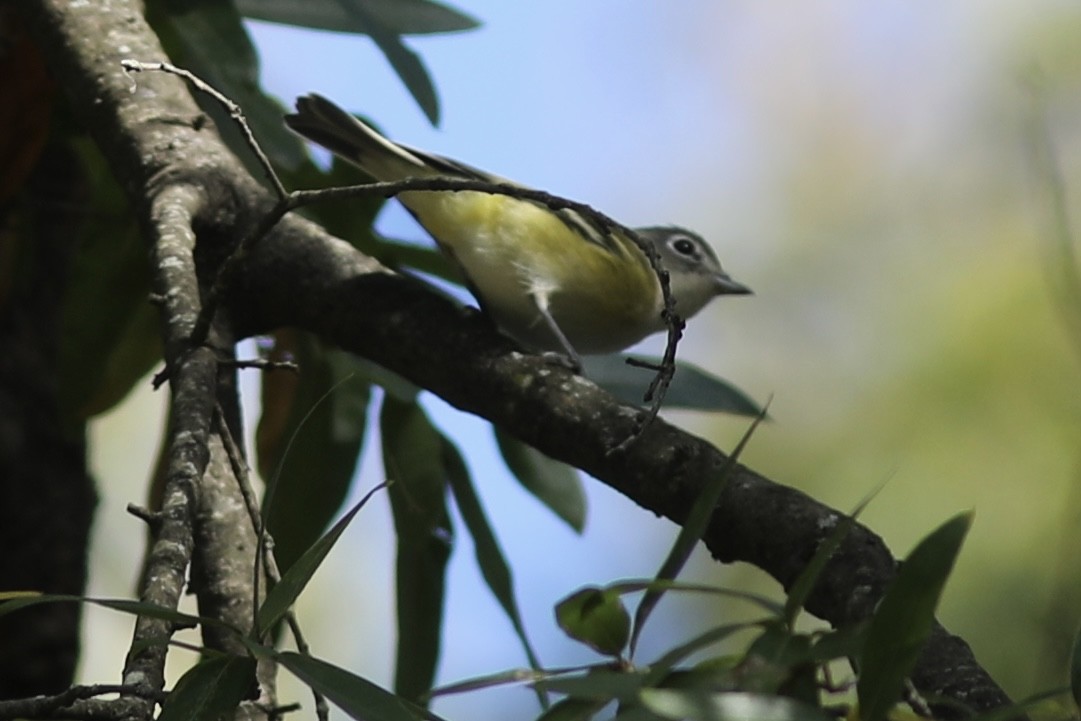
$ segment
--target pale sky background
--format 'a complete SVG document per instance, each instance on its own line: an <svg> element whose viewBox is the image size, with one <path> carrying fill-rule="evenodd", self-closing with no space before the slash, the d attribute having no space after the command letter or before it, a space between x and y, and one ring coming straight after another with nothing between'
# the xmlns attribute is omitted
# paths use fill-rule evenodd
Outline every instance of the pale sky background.
<svg viewBox="0 0 1081 721"><path fill-rule="evenodd" d="M1043 285L1039 208L1025 153L1026 95L1019 80L1034 67L1049 71L1051 90L1077 85L1066 28L1081 28L1081 6L1059 1L856 2L557 0L544 3L470 0L455 4L485 23L477 32L407 40L430 67L442 101L443 125L433 130L367 39L252 24L267 88L285 101L314 90L377 122L393 138L595 206L631 225L679 222L706 235L732 275L756 289L753 298L721 299L692 322L682 356L735 383L761 401L772 395L774 422L759 432L745 456L752 467L841 509L850 508L884 479L891 482L863 517L899 555L954 512L976 507L976 526L950 589L974 583L974 600L944 601L943 622L966 637L992 672L1007 673L1011 692L1023 695L1053 685L1009 651L1016 641L986 630L1031 615L1030 638L1057 587L1053 572L1025 564L1058 555L1057 523L1076 459L1076 369ZM587 478L591 514L584 537L570 532L509 480L492 450L486 425L432 400L436 421L462 444L515 575L526 624L547 666L600 660L556 631L551 606L578 586L651 575L663 558L676 529ZM383 498L363 511L302 600L299 614L315 653L389 687L393 660L393 542L388 508ZM127 501L138 500L155 447L159 399L143 390L116 416L93 427L94 462L105 491L96 526L93 595L129 594L139 553L128 540L137 522L122 512ZM451 570L440 684L525 664L509 627L475 571L470 542L461 525ZM643 642L643 661L700 628L726 620L719 608L697 599L666 600ZM440 701L433 710L450 718L483 721L536 715L529 691L505 688ZM106 681L96 671L117 668L131 632L128 619L94 611L87 638L116 637L120 650L89 643L83 673L87 681ZM1065 101L1049 107L1066 179L1077 187L1079 104ZM695 414L669 417L729 449L747 424ZM702 555L691 571L714 582L782 593L743 568L724 570ZM424 233L399 212L388 212L382 226L391 235L422 241ZM383 480L373 442L360 471L361 490ZM1032 570L1009 577L1010 589L983 587L1002 566ZM1041 431L1048 407L1062 410L1068 422ZM309 702L283 675L282 700Z"/></svg>

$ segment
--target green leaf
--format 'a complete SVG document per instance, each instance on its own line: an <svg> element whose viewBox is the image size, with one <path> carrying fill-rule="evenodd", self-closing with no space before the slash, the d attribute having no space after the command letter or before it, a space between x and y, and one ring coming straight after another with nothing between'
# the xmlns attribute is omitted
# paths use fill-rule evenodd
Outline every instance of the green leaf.
<svg viewBox="0 0 1081 721"><path fill-rule="evenodd" d="M631 579L618 581L608 585L604 590L624 595L642 591L675 591L712 594L745 601L757 606L768 613L779 616L782 610L782 605L764 595L751 592L704 584L683 582L677 580L652 578L653 579Z"/></svg>
<svg viewBox="0 0 1081 721"><path fill-rule="evenodd" d="M522 645L530 666L534 669L540 669L540 663L529 641L515 596L511 569L505 558L478 497L467 468L457 448L445 438L443 444L444 463L452 492L463 520L473 540L476 559L485 581L509 619Z"/></svg>
<svg viewBox="0 0 1081 721"><path fill-rule="evenodd" d="M496 441L501 454L507 466L518 481L531 493L578 533L583 532L587 511L587 502L580 476L574 468L551 458L493 426Z"/></svg>
<svg viewBox="0 0 1081 721"><path fill-rule="evenodd" d="M340 708L352 718L367 721L415 721L422 719L441 721L439 717L359 676L319 659L291 652L283 652L276 656L279 663L314 690L320 693Z"/></svg>
<svg viewBox="0 0 1081 721"><path fill-rule="evenodd" d="M641 700L648 709L665 718L677 720L698 721L827 721L833 718L822 709L787 698L738 692L726 693L710 693L699 690L645 689L641 692Z"/></svg>
<svg viewBox="0 0 1081 721"><path fill-rule="evenodd" d="M210 625L235 632L238 637L242 635L241 631L218 619L188 614L154 604L128 599L105 599L64 594L45 594L23 591L14 591L0 595L0 616L17 611L23 608L44 603L86 603L133 615L167 621L180 627L196 627L202 625Z"/></svg>
<svg viewBox="0 0 1081 721"><path fill-rule="evenodd" d="M314 544L290 567L288 571L267 595L257 614L257 636L261 636L282 618L297 599L353 518L375 493L385 487L385 483L372 489L341 518L327 533Z"/></svg>
<svg viewBox="0 0 1081 721"><path fill-rule="evenodd" d="M672 547L656 576L656 581L668 581L674 579L682 569L707 527L724 488L743 450L766 413L764 408L752 423L722 467L710 478L705 478L699 495L683 523ZM634 627L630 642L632 654L645 623L665 592L664 586L648 588L635 612Z"/></svg>
<svg viewBox="0 0 1081 721"><path fill-rule="evenodd" d="M861 622L825 633L815 639L811 649L811 660L820 663L840 659L857 657L865 644L868 622Z"/></svg>
<svg viewBox="0 0 1081 721"><path fill-rule="evenodd" d="M713 628L678 646L672 648L648 666L649 672L646 685L656 685L679 663L692 654L721 641L735 633L759 625L754 622L746 622L723 625Z"/></svg>
<svg viewBox="0 0 1081 721"><path fill-rule="evenodd" d="M415 699L424 696L432 687L440 649L446 569L453 543L453 533L446 505L447 474L444 458L445 440L416 403L406 403L387 395L383 401L380 420L386 476L394 482L390 489L390 498L397 536L397 558L396 562L398 639L395 690L404 697Z"/></svg>
<svg viewBox="0 0 1081 721"><path fill-rule="evenodd" d="M252 132L266 154L275 164L287 168L297 168L307 160L299 138L286 129L282 121L283 107L260 90L257 53L233 4L216 0L163 0L148 5L147 17L162 41L172 61L197 75L242 108ZM256 177L261 178L264 174L234 121L217 101L197 92L195 98L213 120L226 143Z"/></svg>
<svg viewBox="0 0 1081 721"><path fill-rule="evenodd" d="M345 352L325 346L312 335L295 330L277 334L276 357L292 357L301 368L299 376L285 372L276 372L263 378L263 412L257 432L257 452L259 471L268 480L263 512L268 529L275 541L275 553L283 573L318 539L341 509L349 493L366 432L370 388L363 375L366 366Z"/></svg>
<svg viewBox="0 0 1081 721"><path fill-rule="evenodd" d="M188 670L178 681L165 700L158 721L216 721L236 709L243 699L258 697L258 688L255 676L256 662L252 657L222 656L202 661Z"/></svg>
<svg viewBox="0 0 1081 721"><path fill-rule="evenodd" d="M757 416L763 411L750 397L728 382L712 375L692 364L677 359L675 375L665 397L665 407L727 413L749 417ZM643 406L643 395L649 386L653 371L626 364L627 356L618 354L599 356L591 356L583 359L584 374L591 380L609 392L626 405ZM659 365L661 358L635 356L636 360Z"/></svg>
<svg viewBox="0 0 1081 721"><path fill-rule="evenodd" d="M620 597L619 593L595 587L587 587L578 591L559 602L555 609L557 624L569 636L602 654L619 657L628 642L630 630L630 617Z"/></svg>
<svg viewBox="0 0 1081 721"><path fill-rule="evenodd" d="M61 406L67 419L80 421L103 412L122 400L161 358L160 321L158 312L148 301L150 287L144 242L122 188L117 184L101 152L86 138L71 139L73 172L83 175L90 196L87 206L95 208L95 212L83 214L70 273L71 280L65 289L60 316L58 372Z"/></svg>
<svg viewBox="0 0 1081 721"><path fill-rule="evenodd" d="M536 721L587 721L591 719L605 707L609 702L569 697L555 704L542 714Z"/></svg>
<svg viewBox="0 0 1081 721"><path fill-rule="evenodd" d="M454 32L470 30L479 27L480 21L458 10L431 0L351 0L352 3L361 2L366 10L388 30L403 35Z"/></svg>
<svg viewBox="0 0 1081 721"><path fill-rule="evenodd" d="M811 659L811 637L805 634L794 633L778 618L764 625L760 634L752 643L746 654L748 659L754 659L747 666L741 686L741 690L781 695L814 704L818 701L819 687L817 681L818 667Z"/></svg>
<svg viewBox="0 0 1081 721"><path fill-rule="evenodd" d="M566 695L570 697L608 702L614 700L624 701L634 699L642 688L647 676L641 672L629 672L612 670L604 668L595 668L585 674L559 677L537 682L537 686L556 694Z"/></svg>
<svg viewBox="0 0 1081 721"><path fill-rule="evenodd" d="M438 100L433 82L421 58L402 43L401 36L395 29L384 24L380 16L361 0L338 0L344 9L372 40L382 52L410 93L414 98L432 125L438 125L440 112Z"/></svg>
<svg viewBox="0 0 1081 721"><path fill-rule="evenodd" d="M904 682L914 665L933 628L935 609L972 520L972 513L963 513L949 520L921 541L902 564L870 623L864 648L860 658L857 688L861 720L866 721L884 721L901 694Z"/></svg>
<svg viewBox="0 0 1081 721"><path fill-rule="evenodd" d="M0 603L13 600L38 599L46 595L39 591L24 591L0 591Z"/></svg>
<svg viewBox="0 0 1081 721"><path fill-rule="evenodd" d="M235 0L241 14L247 17L264 21L322 30L366 34L366 27L355 19L338 0ZM389 30L402 35L443 33L470 30L479 26L479 22L461 11L431 0L364 0L365 8Z"/></svg>
<svg viewBox="0 0 1081 721"><path fill-rule="evenodd" d="M538 681L546 677L550 672L539 670L512 669L491 674L467 679L435 688L427 695L428 699L446 695L469 692L498 686Z"/></svg>

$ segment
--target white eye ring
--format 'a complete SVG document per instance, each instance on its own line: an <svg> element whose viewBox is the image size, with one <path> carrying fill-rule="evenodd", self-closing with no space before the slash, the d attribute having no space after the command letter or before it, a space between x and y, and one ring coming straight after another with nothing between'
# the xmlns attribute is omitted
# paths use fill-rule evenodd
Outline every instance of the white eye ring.
<svg viewBox="0 0 1081 721"><path fill-rule="evenodd" d="M684 235L679 235L670 239L668 244L671 249L680 255L690 257L697 257L697 246L692 239Z"/></svg>

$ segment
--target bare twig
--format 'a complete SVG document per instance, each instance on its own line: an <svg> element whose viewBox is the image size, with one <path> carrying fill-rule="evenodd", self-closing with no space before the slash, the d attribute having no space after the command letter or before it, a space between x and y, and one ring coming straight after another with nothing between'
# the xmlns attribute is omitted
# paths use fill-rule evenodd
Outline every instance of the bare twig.
<svg viewBox="0 0 1081 721"><path fill-rule="evenodd" d="M145 522L150 529L152 533L156 533L160 528L162 521L162 513L153 511L145 507L132 503L128 503L126 509L129 514Z"/></svg>
<svg viewBox="0 0 1081 721"><path fill-rule="evenodd" d="M261 564L266 577L274 584L281 582L281 575L273 551L273 540L263 524L259 503L251 481L250 471L240 448L233 437L224 418L220 405L215 411L215 426L222 440L234 475L236 479L254 530L259 542L256 548L256 564ZM310 656L310 649L294 613L289 609L284 617L300 653ZM323 721L329 718L329 708L325 698L313 687L312 692L318 718ZM258 567L253 574L255 581L252 625L253 633L256 629L256 615L259 608Z"/></svg>
<svg viewBox="0 0 1081 721"><path fill-rule="evenodd" d="M269 372L274 371L283 370L291 372L298 375L301 369L297 363L290 361L272 361L268 359L246 359L244 360L233 360L223 362L223 365L232 367L238 369L257 369Z"/></svg>
<svg viewBox="0 0 1081 721"><path fill-rule="evenodd" d="M121 60L121 67L128 73L136 73L144 71L160 71L176 75L185 79L197 89L213 98L223 106L240 129L246 142L258 161L278 197L285 198L288 193L273 168L268 158L255 138L240 106L190 71L173 65L167 62L143 62L132 59Z"/></svg>

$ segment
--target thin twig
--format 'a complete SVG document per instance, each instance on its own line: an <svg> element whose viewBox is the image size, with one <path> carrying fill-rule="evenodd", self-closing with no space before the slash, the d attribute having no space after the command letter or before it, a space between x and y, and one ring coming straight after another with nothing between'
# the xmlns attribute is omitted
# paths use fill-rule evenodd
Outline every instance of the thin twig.
<svg viewBox="0 0 1081 721"><path fill-rule="evenodd" d="M281 576L273 551L273 540L263 522L258 500L252 484L249 469L242 452L225 422L222 410L219 405L215 410L215 424L224 446L253 527L259 542L256 548L256 569L254 569L254 592L252 628L256 630L256 617L259 607L258 567L261 563L266 577L274 584L281 582ZM284 616L298 650L301 654L310 656L310 650L294 613L289 609ZM318 718L322 721L329 719L329 708L325 699L318 691L312 688L312 692Z"/></svg>
<svg viewBox="0 0 1081 721"><path fill-rule="evenodd" d="M915 687L911 680L906 678L904 684L902 695L903 699L917 716L930 719L935 717L928 703Z"/></svg>
<svg viewBox="0 0 1081 721"><path fill-rule="evenodd" d="M152 532L156 532L160 527L163 519L161 512L153 511L145 507L132 503L128 503L126 509L128 513L145 522Z"/></svg>
<svg viewBox="0 0 1081 721"><path fill-rule="evenodd" d="M132 59L121 60L121 67L128 73L135 73L145 71L158 71L176 75L185 79L197 89L213 98L223 106L240 129L248 146L256 157L279 198L284 199L288 192L274 170L268 158L255 138L240 106L190 71L165 62L143 62Z"/></svg>
<svg viewBox="0 0 1081 721"><path fill-rule="evenodd" d="M274 361L267 359L256 359L233 360L223 362L222 366L231 367L237 369L257 369L269 372L273 371L282 370L288 371L299 375L300 369L298 364L292 361Z"/></svg>

